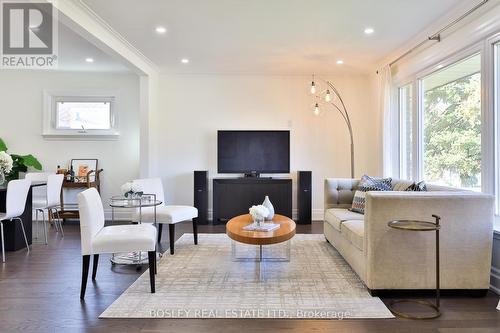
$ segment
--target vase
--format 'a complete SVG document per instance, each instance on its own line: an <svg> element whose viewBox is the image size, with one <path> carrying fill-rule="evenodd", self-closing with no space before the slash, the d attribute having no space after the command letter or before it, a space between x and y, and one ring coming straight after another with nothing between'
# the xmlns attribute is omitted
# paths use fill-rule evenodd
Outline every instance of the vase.
<svg viewBox="0 0 500 333"><path fill-rule="evenodd" d="M268 215L265 219L265 220L270 221L273 219L275 213L274 208L269 198L266 194L264 202L261 204L264 206L269 210L269 214Z"/></svg>
<svg viewBox="0 0 500 333"><path fill-rule="evenodd" d="M263 223L265 219L261 217L254 217L253 220L254 224L260 227Z"/></svg>

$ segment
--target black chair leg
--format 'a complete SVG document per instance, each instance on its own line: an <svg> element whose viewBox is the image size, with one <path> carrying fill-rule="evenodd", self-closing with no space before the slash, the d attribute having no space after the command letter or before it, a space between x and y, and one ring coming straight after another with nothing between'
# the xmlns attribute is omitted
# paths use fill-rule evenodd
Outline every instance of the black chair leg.
<svg viewBox="0 0 500 333"><path fill-rule="evenodd" d="M156 255L156 251L149 251L148 253L149 269L150 275L150 279L151 293L155 293L155 271Z"/></svg>
<svg viewBox="0 0 500 333"><path fill-rule="evenodd" d="M161 241L162 232L162 228L163 224L162 223L158 223L158 243L162 242Z"/></svg>
<svg viewBox="0 0 500 333"><path fill-rule="evenodd" d="M81 288L80 299L84 300L86 290L86 286L87 282L89 269L90 263L90 255L84 255L82 259L82 277Z"/></svg>
<svg viewBox="0 0 500 333"><path fill-rule="evenodd" d="M155 257L154 267L155 271L155 273L156 275L158 271L157 268L157 261Z"/></svg>
<svg viewBox="0 0 500 333"><path fill-rule="evenodd" d="M98 269L99 254L94 254L93 259L93 263L92 280L94 281L96 279L97 267Z"/></svg>
<svg viewBox="0 0 500 333"><path fill-rule="evenodd" d="M174 250L175 234L175 224L169 224L169 234L170 250L170 254L172 255L174 254Z"/></svg>
<svg viewBox="0 0 500 333"><path fill-rule="evenodd" d="M198 240L197 223L197 219L193 219L192 221L193 227L194 243L196 245L198 244Z"/></svg>

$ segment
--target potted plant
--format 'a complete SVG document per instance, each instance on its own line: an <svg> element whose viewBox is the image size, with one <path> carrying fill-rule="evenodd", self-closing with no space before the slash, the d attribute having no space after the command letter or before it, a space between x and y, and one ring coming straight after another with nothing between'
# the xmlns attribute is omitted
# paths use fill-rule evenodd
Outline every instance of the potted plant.
<svg viewBox="0 0 500 333"><path fill-rule="evenodd" d="M4 141L0 137L0 152L5 152L6 155L10 155L12 162L12 166L8 172L7 170L4 176L7 181L13 180L19 178L19 172L27 172L30 167L38 170L42 170L42 165L32 154L26 155L8 154L7 151L8 149Z"/></svg>

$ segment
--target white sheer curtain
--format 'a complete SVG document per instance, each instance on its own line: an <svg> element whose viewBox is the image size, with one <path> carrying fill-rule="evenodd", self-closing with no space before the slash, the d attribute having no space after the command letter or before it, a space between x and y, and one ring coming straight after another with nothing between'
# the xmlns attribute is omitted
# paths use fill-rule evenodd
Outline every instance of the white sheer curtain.
<svg viewBox="0 0 500 333"><path fill-rule="evenodd" d="M383 144L382 148L383 152L383 176L399 177L397 164L398 154L398 133L399 133L397 113L394 111L395 107L392 102L392 80L391 69L389 64L378 71L378 79L379 105L378 105L380 114L382 117L382 132Z"/></svg>

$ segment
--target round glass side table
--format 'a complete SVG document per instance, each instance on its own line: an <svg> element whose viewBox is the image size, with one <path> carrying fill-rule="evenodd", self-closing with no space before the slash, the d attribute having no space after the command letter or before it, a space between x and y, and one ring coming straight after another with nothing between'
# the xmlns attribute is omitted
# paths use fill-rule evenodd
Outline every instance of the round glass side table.
<svg viewBox="0 0 500 333"><path fill-rule="evenodd" d="M110 198L110 202L109 204L112 210L112 223L114 224L115 209L138 209L139 213L139 220L137 223L142 223L142 209L148 207L153 207L154 223L156 226L156 207L162 204L162 201L156 199L156 195L152 194L143 194L141 197L129 198L122 196L114 196ZM145 252L132 252L130 253L114 253L110 260L112 264L131 265L138 265L138 269L142 265L148 263L148 254ZM160 255L157 254L157 261Z"/></svg>
<svg viewBox="0 0 500 333"><path fill-rule="evenodd" d="M435 219L435 223L425 221L411 220L396 220L388 222L388 226L395 229L406 231L435 231L436 237L435 243L436 247L436 297L435 304L429 301L421 300L395 300L390 302L389 308L392 313L399 317L409 319L433 319L438 317L441 315L440 306L440 266L439 261L440 257L439 250L439 243L440 217L436 215L432 215ZM423 315L415 315L399 311L395 309L395 305L403 303L415 303L433 310L431 314Z"/></svg>

